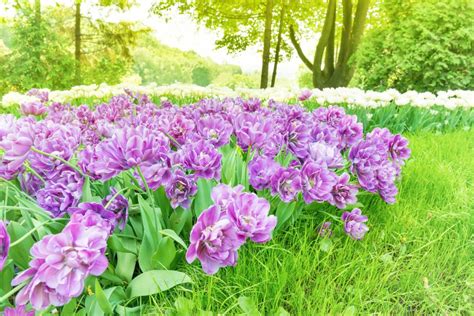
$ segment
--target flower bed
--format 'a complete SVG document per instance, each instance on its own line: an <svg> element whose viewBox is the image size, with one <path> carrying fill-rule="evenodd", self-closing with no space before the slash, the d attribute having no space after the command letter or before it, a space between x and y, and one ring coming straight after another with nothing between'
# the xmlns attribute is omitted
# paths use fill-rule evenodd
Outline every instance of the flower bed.
<svg viewBox="0 0 474 316"><path fill-rule="evenodd" d="M344 104L350 106L368 108L376 108L390 105L405 106L413 106L421 108L430 108L436 106L451 109L461 108L469 109L474 107L474 91L464 90L458 90L440 91L436 93L409 91L401 93L394 89L387 90L383 92L367 91L355 88L331 88L307 90L278 88L258 89L245 89L239 88L235 90L223 87L202 87L190 84L174 84L166 86L159 86L152 84L145 86L140 86L127 83L111 86L106 84L75 86L69 90L59 91L50 91L44 88L40 91L48 92L50 100L64 103L68 102L73 103L78 100L88 99L98 101L122 94L125 90L137 93L146 94L151 97L166 97L176 99L188 99L194 102L202 98L209 98L242 97L247 98L254 97L264 100L270 99L283 102L293 101L297 99L310 101L322 105ZM24 94L16 92L12 92L3 96L1 104L5 108L39 100L34 94L28 93Z"/></svg>
<svg viewBox="0 0 474 316"><path fill-rule="evenodd" d="M396 182L410 153L406 139L381 127L364 134L362 123L339 107L323 107L310 111L302 107L273 101L264 106L259 99L204 99L192 105L177 107L167 101L155 106L146 95L120 95L112 98L108 103L77 107L56 103L45 106L46 99L22 105L23 116L0 115L0 146L2 150L0 174L3 180L0 194L5 202L0 215L0 257L2 302L8 305L15 303L19 309L40 310L53 306L83 311L89 314L117 312L126 313L139 306L138 297L152 295L191 281L190 277L179 270L183 264L199 261L204 273L215 274L219 269L237 265L239 249L251 242L265 243L295 220L304 209L318 212L322 204L333 205L331 215L352 239L359 240L368 232L367 217L362 214L363 205L358 200L358 194L377 194L388 203L394 203L397 193ZM322 223L320 235L331 234L332 223ZM81 296L86 299L71 300ZM87 296L88 291L96 294Z"/></svg>

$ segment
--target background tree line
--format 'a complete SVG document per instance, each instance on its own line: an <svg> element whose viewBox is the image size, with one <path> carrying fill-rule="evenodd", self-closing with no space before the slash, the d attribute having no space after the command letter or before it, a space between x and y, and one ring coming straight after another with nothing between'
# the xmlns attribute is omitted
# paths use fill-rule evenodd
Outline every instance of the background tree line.
<svg viewBox="0 0 474 316"><path fill-rule="evenodd" d="M17 13L13 20L0 20L0 94L12 90L26 90L33 87L46 87L54 89L66 89L74 85L106 82L110 84L119 83L125 76L138 75L143 83L169 84L174 82L195 83L204 86L210 84L232 87L272 87L286 79L278 76L278 64L296 54L301 62L299 82L300 87L323 87L355 86L366 89L383 90L389 88L435 91L450 89L474 89L474 84L474 3L469 0L240 0L227 1L207 0L156 0L152 11L157 15L168 16L175 7L183 14L189 15L198 23L221 34L215 45L226 50L231 54L256 46L261 50L261 72L252 74L244 74L238 65L220 65L195 53L167 47L156 40L148 29L136 23L125 22L111 23L85 16L82 11L85 0L75 0L72 6L43 7L41 1L16 0L13 6ZM96 7L113 6L125 11L135 3L131 0L94 0Z"/></svg>

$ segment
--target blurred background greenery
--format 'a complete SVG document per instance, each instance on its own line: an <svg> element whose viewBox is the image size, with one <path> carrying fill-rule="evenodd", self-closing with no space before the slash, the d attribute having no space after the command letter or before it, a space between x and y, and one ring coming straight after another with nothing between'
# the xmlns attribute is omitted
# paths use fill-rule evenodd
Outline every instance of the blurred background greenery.
<svg viewBox="0 0 474 316"><path fill-rule="evenodd" d="M20 0L12 1L0 0L0 95L13 91L23 92L35 87L54 89L67 89L75 85L98 83L114 84L128 80L144 84L153 82L163 85L177 82L219 86L253 88L276 86L307 87L325 87L354 86L365 89L382 90L393 88L401 90L432 91L454 89L474 89L474 5L472 0L338 0L235 0L231 1L177 0L134 1L130 0ZM188 16L194 27L202 27L217 35L213 48L231 55L254 49L258 52L259 69L243 71L246 61L233 64L223 64L190 50L185 51L162 44L149 26L137 19L111 19L90 15L91 11L108 8L125 16L134 14L134 8L142 6L147 5L148 19L166 19L178 14ZM293 78L278 70L281 64L291 65L296 72Z"/></svg>

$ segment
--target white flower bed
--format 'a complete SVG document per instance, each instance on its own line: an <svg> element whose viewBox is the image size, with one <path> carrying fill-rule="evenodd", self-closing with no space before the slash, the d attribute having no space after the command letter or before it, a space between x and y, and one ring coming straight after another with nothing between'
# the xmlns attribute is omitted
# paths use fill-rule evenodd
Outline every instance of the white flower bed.
<svg viewBox="0 0 474 316"><path fill-rule="evenodd" d="M301 94L302 90L294 90L277 88L259 89L239 89L233 90L228 88L211 86L205 87L189 84L173 84L165 86L159 86L152 84L145 86L133 85L128 82L112 86L105 84L76 86L64 91L49 91L49 100L59 102L70 102L75 99L86 98L93 98L102 99L124 93L125 89L144 94L161 97L171 96L183 98L190 97L196 98L207 97L256 97L262 99L272 99L280 101L286 101L297 98ZM383 92L367 91L355 88L328 88L311 90L311 96L308 100L315 101L320 104L340 104L344 103L355 106L371 108L385 106L392 103L402 106L407 105L428 108L434 106L443 106L449 109L474 107L474 91L464 90L458 90L440 91L436 93L409 91L402 94L393 88ZM2 107L17 106L22 103L31 101L36 98L17 92L12 92L3 96L1 103Z"/></svg>

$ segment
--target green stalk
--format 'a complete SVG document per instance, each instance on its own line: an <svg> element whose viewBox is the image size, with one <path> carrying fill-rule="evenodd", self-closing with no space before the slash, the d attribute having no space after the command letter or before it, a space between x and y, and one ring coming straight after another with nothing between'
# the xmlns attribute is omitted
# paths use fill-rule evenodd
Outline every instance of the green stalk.
<svg viewBox="0 0 474 316"><path fill-rule="evenodd" d="M34 147L30 147L32 151L48 157L59 160L60 161L68 166L72 168L80 174L81 176L86 177L86 175L76 166L72 164L68 161L60 157L40 150Z"/></svg>
<svg viewBox="0 0 474 316"><path fill-rule="evenodd" d="M51 221L47 221L43 222L39 225L36 226L31 230L27 233L25 234L20 238L14 242L10 244L10 249L18 244L19 244L27 238L32 234L47 224L53 222Z"/></svg>
<svg viewBox="0 0 474 316"><path fill-rule="evenodd" d="M1 297L0 298L0 303L2 303L8 299L11 296L23 288L27 283L28 282L23 282L15 287L11 290Z"/></svg>

